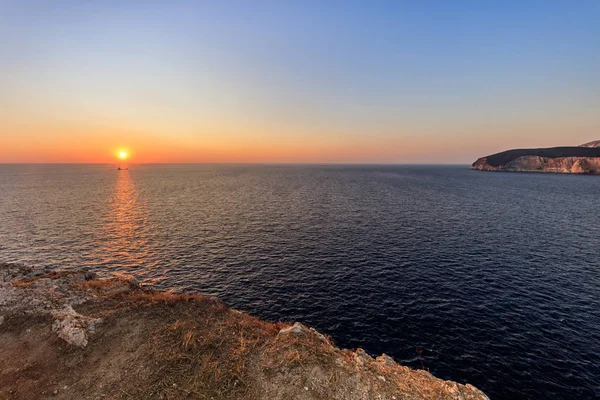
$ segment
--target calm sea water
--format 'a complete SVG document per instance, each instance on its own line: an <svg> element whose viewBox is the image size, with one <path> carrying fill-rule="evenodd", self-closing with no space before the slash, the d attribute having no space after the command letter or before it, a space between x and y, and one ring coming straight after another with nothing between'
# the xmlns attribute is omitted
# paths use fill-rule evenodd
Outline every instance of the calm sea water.
<svg viewBox="0 0 600 400"><path fill-rule="evenodd" d="M0 165L0 261L64 268L88 267L98 271L124 272L165 288L190 290L218 296L230 305L270 320L299 320L333 336L339 346L361 347L373 354L384 352L414 369L425 367L440 378L472 383L496 399L578 399L600 397L600 177L535 174L490 173L471 171L465 166L212 166L202 165L134 166L128 171L116 171L112 166Z"/></svg>

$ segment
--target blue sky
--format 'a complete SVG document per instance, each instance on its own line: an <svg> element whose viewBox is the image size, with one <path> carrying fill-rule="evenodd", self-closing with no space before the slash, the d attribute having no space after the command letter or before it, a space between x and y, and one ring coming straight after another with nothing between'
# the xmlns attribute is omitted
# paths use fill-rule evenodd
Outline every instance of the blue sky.
<svg viewBox="0 0 600 400"><path fill-rule="evenodd" d="M57 141L63 146L83 140L91 146L77 145L77 159L85 162L87 151L97 159L112 141L124 139L119 145L142 148L143 160L192 161L471 162L473 157L512 147L567 145L600 138L600 1L417 1L350 1L310 2L245 1L197 2L107 1L99 2L1 1L0 6L0 107L0 128L7 140L0 161L61 158L45 151L25 153L35 143Z"/></svg>

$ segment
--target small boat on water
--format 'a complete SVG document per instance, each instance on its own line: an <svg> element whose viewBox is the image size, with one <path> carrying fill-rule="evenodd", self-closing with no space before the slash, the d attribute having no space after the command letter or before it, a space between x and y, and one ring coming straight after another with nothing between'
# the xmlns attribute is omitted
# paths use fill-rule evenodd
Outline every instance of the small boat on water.
<svg viewBox="0 0 600 400"><path fill-rule="evenodd" d="M119 167L116 169L120 171L121 170L128 170L128 168L127 167L123 168L121 167Z"/></svg>

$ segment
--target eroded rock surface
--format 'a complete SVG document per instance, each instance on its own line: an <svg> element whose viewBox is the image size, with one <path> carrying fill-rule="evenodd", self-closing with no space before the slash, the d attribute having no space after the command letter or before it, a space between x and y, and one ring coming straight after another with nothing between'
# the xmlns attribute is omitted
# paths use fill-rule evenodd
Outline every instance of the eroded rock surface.
<svg viewBox="0 0 600 400"><path fill-rule="evenodd" d="M559 173L582 174L600 174L600 141L595 141L576 147L562 147L542 149L521 149L511 150L480 158L473 163L471 168L484 171L527 172L540 172Z"/></svg>
<svg viewBox="0 0 600 400"><path fill-rule="evenodd" d="M595 148L600 147L600 140L595 140L581 145L580 147L586 147Z"/></svg>
<svg viewBox="0 0 600 400"><path fill-rule="evenodd" d="M82 348L87 345L89 335L93 332L100 319L87 317L76 312L72 307L98 297L93 290L84 289L85 282L97 276L84 271L64 272L59 273L46 269L35 269L19 264L0 264L0 314L19 314L50 315L54 320L51 330L68 343ZM5 318L3 315L0 322L4 322Z"/></svg>
<svg viewBox="0 0 600 400"><path fill-rule="evenodd" d="M80 347L85 347L88 342L88 338L90 334L94 333L97 324L101 322L101 318L93 318L82 315L76 312L70 305L66 305L62 310L52 312L52 315L55 319L51 329L62 339L68 343Z"/></svg>

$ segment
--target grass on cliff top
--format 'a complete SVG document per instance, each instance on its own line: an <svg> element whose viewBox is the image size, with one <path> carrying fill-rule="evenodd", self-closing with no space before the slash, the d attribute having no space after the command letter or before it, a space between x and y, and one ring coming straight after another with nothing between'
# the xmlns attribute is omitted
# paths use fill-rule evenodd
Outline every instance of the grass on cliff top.
<svg viewBox="0 0 600 400"><path fill-rule="evenodd" d="M70 346L52 332L50 315L40 320L28 315L7 316L7 321L0 330L0 398L6 398L109 399L289 399L449 399L465 393L463 388L435 379L425 371L412 371L383 357L376 361L364 353L334 348L330 339L306 328L292 334L279 334L280 330L289 324L264 322L250 315L233 310L214 298L198 295L145 290L134 282L121 279L86 279L69 275L61 287L75 287L75 295L89 300L74 308L87 318L101 318L85 349ZM486 398L466 393L465 400ZM16 285L34 285L31 280L23 280Z"/></svg>
<svg viewBox="0 0 600 400"><path fill-rule="evenodd" d="M148 350L146 362L158 366L151 371L148 385L129 394L147 396L162 395L166 398L177 398L183 394L192 398L222 399L231 398L260 399L263 385L260 381L262 374L272 374L316 363L326 366L332 363L333 348L311 336L296 336L278 337L278 332L288 324L266 322L247 314L233 310L218 300L202 295L137 290L120 292L113 290L123 283L116 280L93 280L85 283L85 287L102 292L115 293L105 298L96 311L106 318L119 318L134 311L153 323L148 333L151 340ZM332 368L332 381L336 381L337 377Z"/></svg>

